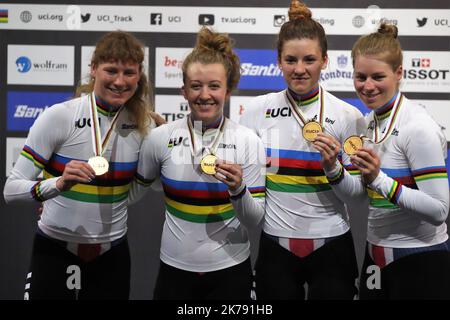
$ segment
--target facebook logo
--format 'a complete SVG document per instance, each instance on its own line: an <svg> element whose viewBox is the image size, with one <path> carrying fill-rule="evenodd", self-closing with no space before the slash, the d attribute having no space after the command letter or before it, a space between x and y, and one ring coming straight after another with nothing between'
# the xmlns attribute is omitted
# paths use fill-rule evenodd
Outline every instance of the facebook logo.
<svg viewBox="0 0 450 320"><path fill-rule="evenodd" d="M150 24L153 25L161 25L162 23L162 13L151 13L150 18Z"/></svg>

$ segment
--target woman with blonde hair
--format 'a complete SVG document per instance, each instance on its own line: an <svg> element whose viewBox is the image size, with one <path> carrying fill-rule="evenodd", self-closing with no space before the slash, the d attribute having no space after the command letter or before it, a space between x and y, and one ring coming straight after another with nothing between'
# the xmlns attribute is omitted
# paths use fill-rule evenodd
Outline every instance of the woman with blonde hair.
<svg viewBox="0 0 450 320"><path fill-rule="evenodd" d="M372 111L367 117L367 127L363 137L350 137L351 142L358 147L351 149L351 161L361 173L361 177L352 177L336 161L336 150L323 149L324 158L328 159L327 175L333 183L333 190L348 203L369 197L369 210L366 255L361 274L360 299L450 299L450 244L445 221L449 211L449 188L445 160L447 153L447 143L441 129L422 107L407 99L400 89L402 74L402 51L397 35L397 26L382 23L377 32L362 37L353 45L352 54L354 70L354 86L359 98ZM321 143L329 145L338 142L323 136Z"/></svg>

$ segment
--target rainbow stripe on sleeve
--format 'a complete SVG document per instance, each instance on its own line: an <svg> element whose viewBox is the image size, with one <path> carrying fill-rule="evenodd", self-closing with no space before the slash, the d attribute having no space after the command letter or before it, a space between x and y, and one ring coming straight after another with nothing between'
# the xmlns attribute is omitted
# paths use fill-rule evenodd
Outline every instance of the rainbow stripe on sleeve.
<svg viewBox="0 0 450 320"><path fill-rule="evenodd" d="M127 198L129 189L137 168L137 161L135 162L110 162L109 170L106 174L97 177L88 184L80 183L75 185L68 191L63 192L60 196L82 202L97 203L113 203L122 201ZM44 170L44 179L61 176L67 163L72 160L77 160L53 154Z"/></svg>
<svg viewBox="0 0 450 320"><path fill-rule="evenodd" d="M391 187L387 198L385 198L381 195L371 189L367 188L368 195L370 200L370 205L377 208L385 208L394 209L398 208L397 203L402 191L403 185L412 189L418 189L413 174L409 168L391 169L381 168L381 170L394 180L394 181Z"/></svg>
<svg viewBox="0 0 450 320"><path fill-rule="evenodd" d="M267 159L270 167L267 171L266 182L267 189L280 192L293 193L306 193L319 192L331 190L327 178L324 173L320 161L321 155L317 152L311 152L290 150L272 149L266 149Z"/></svg>
<svg viewBox="0 0 450 320"><path fill-rule="evenodd" d="M41 170L43 170L46 165L49 162L45 158L40 155L30 147L26 145L25 145L22 150L20 154L29 160L32 161L35 166Z"/></svg>
<svg viewBox="0 0 450 320"><path fill-rule="evenodd" d="M181 219L192 222L199 223L207 223L227 220L235 217L235 212L230 201L230 196L228 192L228 187L224 184L220 182L217 183L203 182L180 181L171 179L161 175L161 180L165 194L165 198L166 208L169 213ZM254 187L249 189L253 197L259 197L264 196L264 187Z"/></svg>

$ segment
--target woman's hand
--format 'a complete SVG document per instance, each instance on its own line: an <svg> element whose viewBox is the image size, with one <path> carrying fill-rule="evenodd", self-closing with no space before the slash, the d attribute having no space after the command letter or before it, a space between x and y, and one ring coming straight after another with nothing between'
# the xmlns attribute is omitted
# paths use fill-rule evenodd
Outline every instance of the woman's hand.
<svg viewBox="0 0 450 320"><path fill-rule="evenodd" d="M230 191L235 191L240 187L242 183L242 177L243 173L241 165L236 164L228 163L224 161L218 160L216 164L216 174L214 174L214 177L227 185Z"/></svg>
<svg viewBox="0 0 450 320"><path fill-rule="evenodd" d="M62 192L68 190L76 184L79 183L88 183L92 181L95 177L95 172L92 168L88 163L83 161L72 160L66 164L62 175L56 182L56 186L58 190Z"/></svg>
<svg viewBox="0 0 450 320"><path fill-rule="evenodd" d="M340 150L340 143L335 138L330 135L323 133L318 133L318 134L313 143L314 147L321 153L321 163L323 168L328 171L331 171L335 168L336 160Z"/></svg>
<svg viewBox="0 0 450 320"><path fill-rule="evenodd" d="M362 147L355 152L350 158L351 163L360 171L364 182L368 184L372 183L378 175L380 170L380 160L377 154L373 150L368 148Z"/></svg>

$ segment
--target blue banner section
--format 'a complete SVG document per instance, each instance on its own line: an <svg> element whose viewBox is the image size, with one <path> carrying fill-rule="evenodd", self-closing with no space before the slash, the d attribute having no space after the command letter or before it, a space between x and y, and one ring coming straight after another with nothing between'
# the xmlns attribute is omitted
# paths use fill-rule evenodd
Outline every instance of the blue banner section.
<svg viewBox="0 0 450 320"><path fill-rule="evenodd" d="M44 110L53 105L70 99L74 96L72 92L42 92L20 91L8 91L7 96L7 131L28 131L34 122L44 111Z"/></svg>
<svg viewBox="0 0 450 320"><path fill-rule="evenodd" d="M277 62L277 54L276 50L242 49L236 49L235 51L239 56L242 70L240 81L238 85L238 89L249 89L272 90L284 90L286 87L281 71L278 67Z"/></svg>

